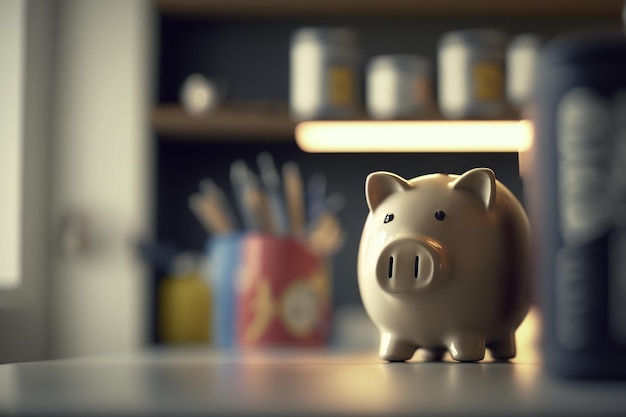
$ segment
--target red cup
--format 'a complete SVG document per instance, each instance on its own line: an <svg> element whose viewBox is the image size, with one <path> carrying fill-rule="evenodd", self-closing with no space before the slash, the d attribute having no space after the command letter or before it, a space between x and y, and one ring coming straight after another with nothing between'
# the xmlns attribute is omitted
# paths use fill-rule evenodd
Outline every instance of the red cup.
<svg viewBox="0 0 626 417"><path fill-rule="evenodd" d="M323 346L328 342L330 325L330 285L328 271L324 262L312 254L298 241L292 238L253 234L245 237L242 243L241 263L238 276L236 305L237 315L237 343L243 347L280 346Z"/></svg>

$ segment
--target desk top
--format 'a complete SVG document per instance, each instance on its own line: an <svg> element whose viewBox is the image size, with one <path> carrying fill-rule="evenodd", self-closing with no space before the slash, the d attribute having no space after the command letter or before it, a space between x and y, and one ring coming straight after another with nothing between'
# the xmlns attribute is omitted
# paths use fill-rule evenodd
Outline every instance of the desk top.
<svg viewBox="0 0 626 417"><path fill-rule="evenodd" d="M40 415L139 415L162 416L198 415L217 416L230 415L305 416L356 415L518 416L522 415L569 416L626 415L626 382L572 382L555 380L545 375L537 364L519 362L515 363L434 363L416 362L387 364L379 361L375 353L288 351L224 353L203 349L164 350L38 362L0 365L0 413L23 416Z"/></svg>

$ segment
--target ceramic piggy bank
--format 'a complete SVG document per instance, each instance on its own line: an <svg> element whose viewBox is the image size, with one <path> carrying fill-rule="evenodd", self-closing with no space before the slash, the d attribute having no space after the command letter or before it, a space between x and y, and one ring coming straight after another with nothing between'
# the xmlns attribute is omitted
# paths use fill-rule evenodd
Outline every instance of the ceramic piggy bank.
<svg viewBox="0 0 626 417"><path fill-rule="evenodd" d="M456 361L475 361L483 359L487 347L495 359L507 359L515 356L515 331L528 311L530 300L528 269L529 265L529 225L524 209L512 193L498 181L491 169L477 168L460 175L432 174L408 180L388 172L374 172L366 178L366 198L370 211L364 227L358 254L358 276L359 288L364 307L381 334L379 355L385 361L404 361L410 359L418 348L426 360L440 360L447 350Z"/></svg>

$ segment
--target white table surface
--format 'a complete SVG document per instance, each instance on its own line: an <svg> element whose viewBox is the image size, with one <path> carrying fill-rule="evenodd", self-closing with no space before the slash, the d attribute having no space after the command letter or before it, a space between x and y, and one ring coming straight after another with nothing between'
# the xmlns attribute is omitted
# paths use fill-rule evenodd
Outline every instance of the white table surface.
<svg viewBox="0 0 626 417"><path fill-rule="evenodd" d="M361 415L466 416L513 416L526 415L565 416L626 415L626 382L571 382L555 380L545 375L539 364L520 361L509 363L434 363L414 362L389 364L379 361L375 353L312 351L289 351L226 353L203 349L164 349L141 352L59 360L0 365L0 415L34 416L39 415L131 415L164 416L202 415L213 416L235 415L298 416Z"/></svg>

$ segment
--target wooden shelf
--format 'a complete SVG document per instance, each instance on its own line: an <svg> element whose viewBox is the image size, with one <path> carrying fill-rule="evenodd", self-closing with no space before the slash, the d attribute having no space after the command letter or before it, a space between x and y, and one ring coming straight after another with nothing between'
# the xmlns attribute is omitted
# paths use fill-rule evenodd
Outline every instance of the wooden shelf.
<svg viewBox="0 0 626 417"><path fill-rule="evenodd" d="M189 114L179 104L160 104L154 108L151 116L153 128L156 134L160 136L181 139L201 139L207 141L228 141L253 142L259 140L267 142L293 142L295 124L290 118L286 104L243 104L225 105L207 115L195 116Z"/></svg>
<svg viewBox="0 0 626 417"><path fill-rule="evenodd" d="M249 143L261 141L266 142L293 142L297 123L290 118L287 105L280 103L264 103L250 102L225 105L207 115L194 116L186 112L179 104L173 103L162 104L155 106L152 112L152 126L154 131L158 136L174 139L189 139L213 142L234 142ZM369 122L371 126L389 124L389 121L374 121L366 115L365 111L361 110L355 118L343 122ZM447 120L434 113L427 119L413 120L412 122L424 121L429 122ZM505 121L519 121L518 114L512 113L505 117L492 120ZM335 120L330 123L336 123L341 121Z"/></svg>
<svg viewBox="0 0 626 417"><path fill-rule="evenodd" d="M409 18L422 17L541 17L559 18L576 17L586 18L614 17L619 21L623 4L623 0L444 0L154 0L157 8L163 14L194 17L249 18L318 17L405 17Z"/></svg>

